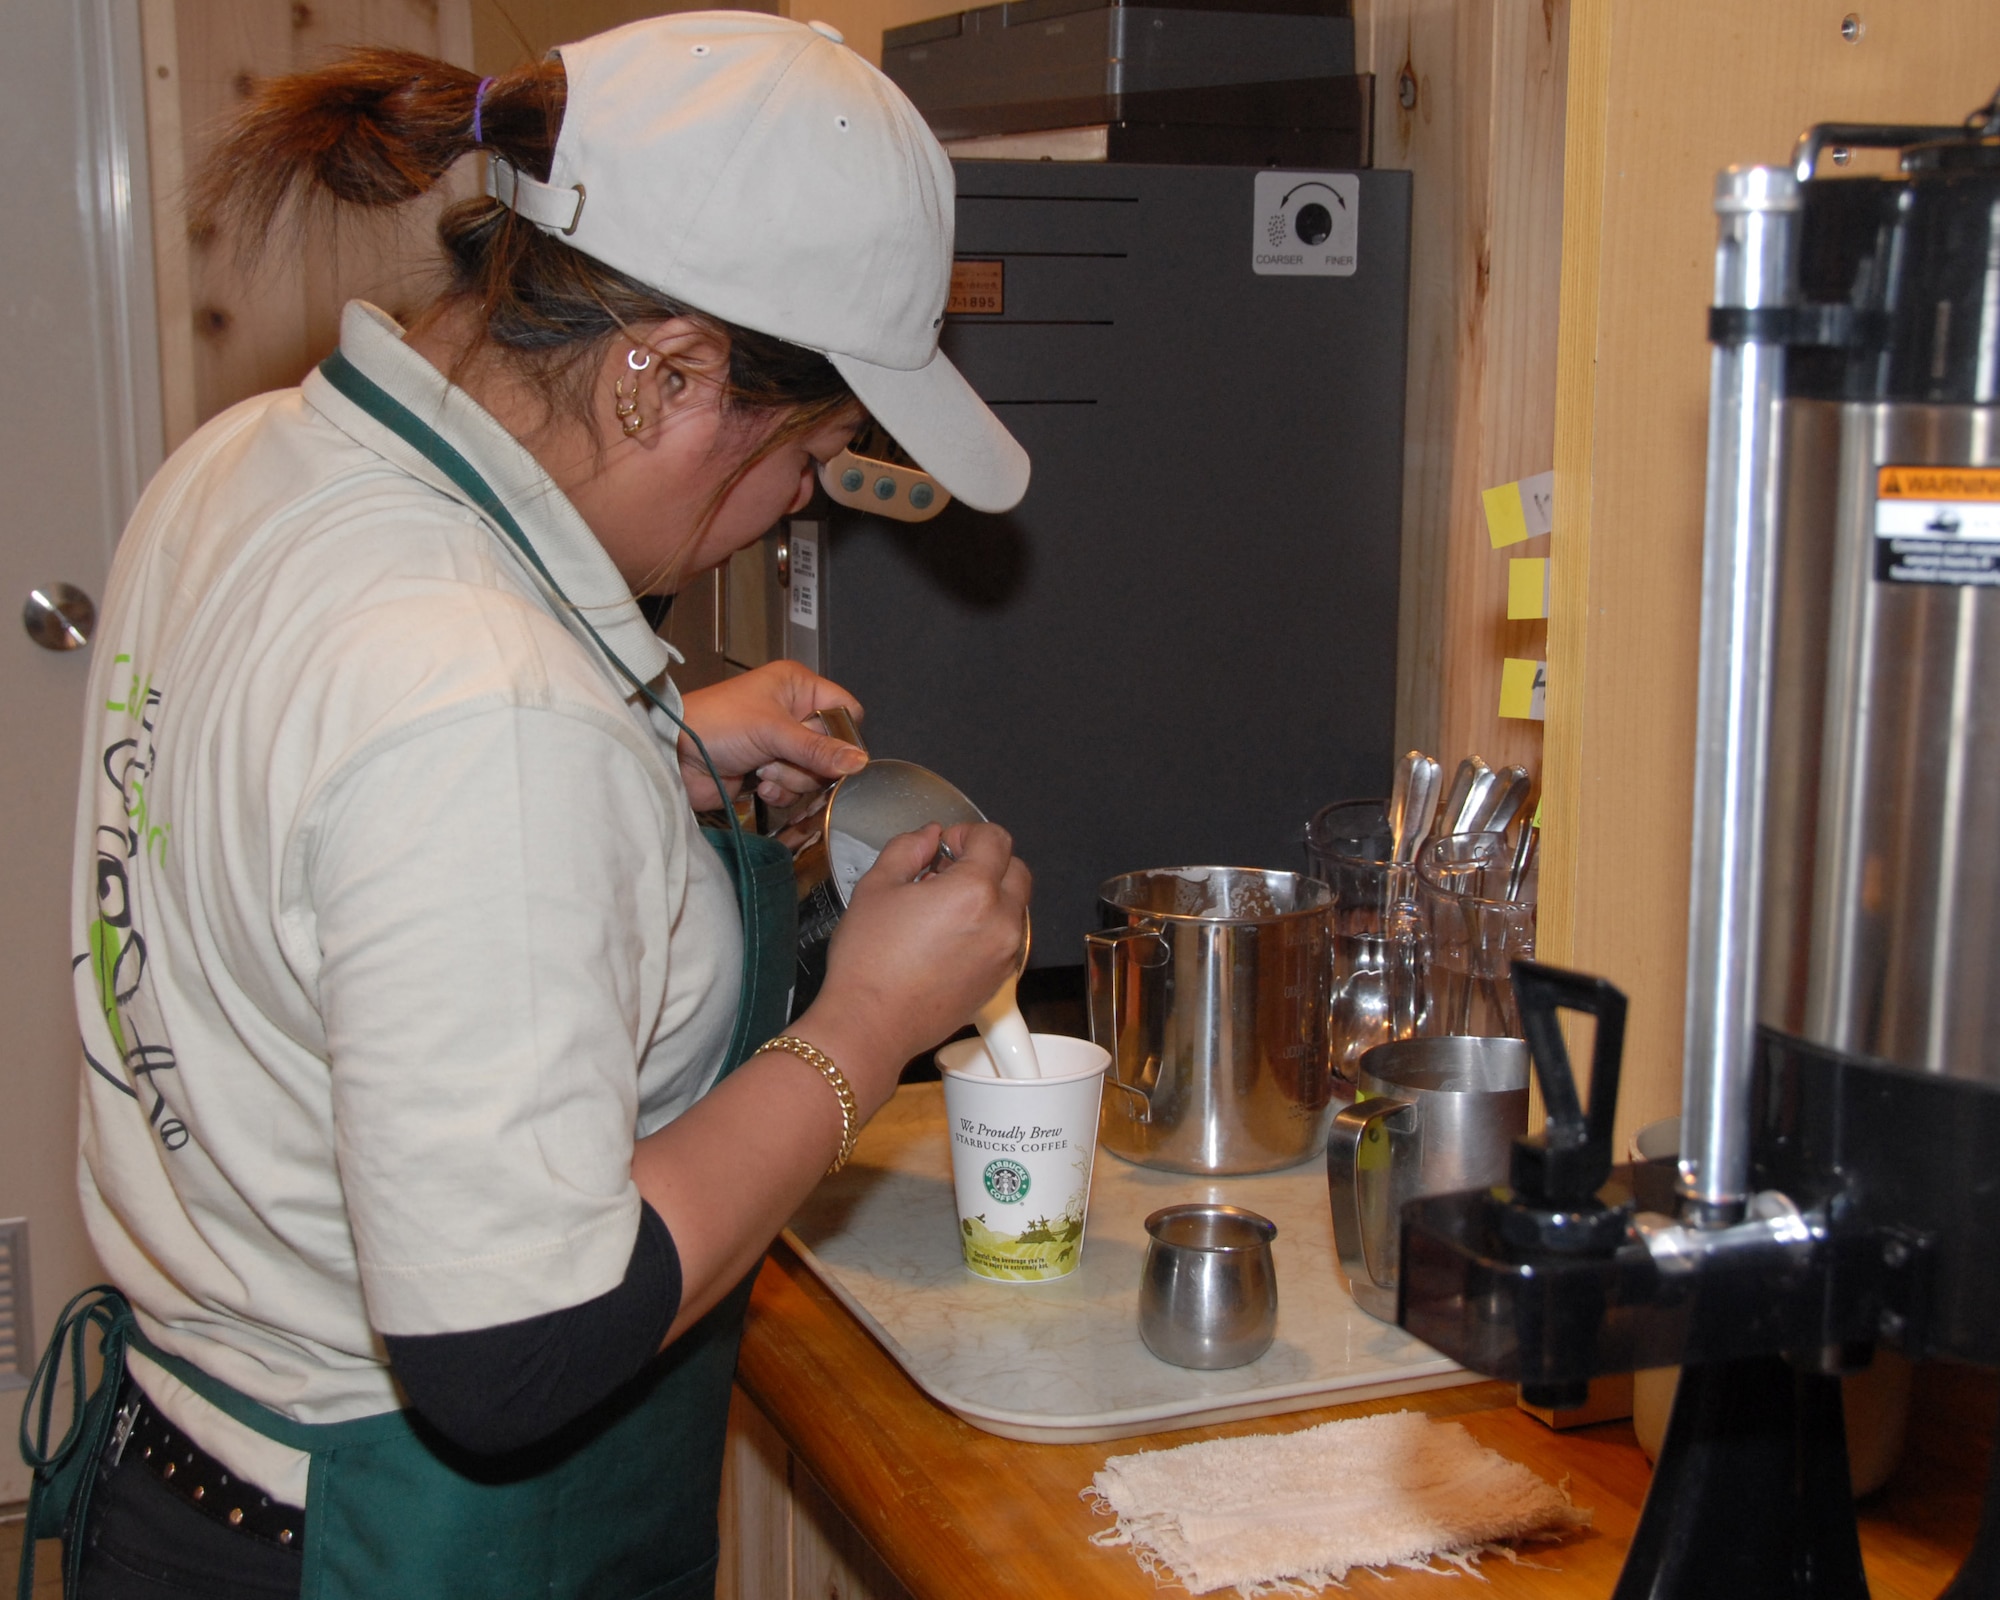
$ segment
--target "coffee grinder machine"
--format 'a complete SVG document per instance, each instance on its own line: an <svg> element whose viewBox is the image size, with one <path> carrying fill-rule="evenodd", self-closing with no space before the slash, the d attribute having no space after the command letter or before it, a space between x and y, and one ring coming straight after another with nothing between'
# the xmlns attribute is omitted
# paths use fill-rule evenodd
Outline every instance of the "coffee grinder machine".
<svg viewBox="0 0 2000 1600"><path fill-rule="evenodd" d="M1577 1404L1591 1376L1679 1363L1683 1378L1617 1597L1866 1596L1847 1470L1838 1375L1867 1363L1875 1347L2000 1366L2000 738L2000 202L2000 96L1960 127L1816 126L1801 139L1792 167L1730 168L1717 178L1717 249L1682 1140L1679 1159L1614 1169L1610 1144L1625 999L1603 981L1519 962L1516 989L1548 1113L1546 1130L1515 1145L1510 1187L1417 1200L1404 1209L1399 1322L1471 1369L1521 1383L1532 1404ZM1949 1596L2000 1596L2000 1475L1990 1475L1979 1537ZM1819 177L1816 158L1831 147L1899 150L1893 177ZM1565 1008L1597 1017L1585 1112L1556 1022Z"/></svg>

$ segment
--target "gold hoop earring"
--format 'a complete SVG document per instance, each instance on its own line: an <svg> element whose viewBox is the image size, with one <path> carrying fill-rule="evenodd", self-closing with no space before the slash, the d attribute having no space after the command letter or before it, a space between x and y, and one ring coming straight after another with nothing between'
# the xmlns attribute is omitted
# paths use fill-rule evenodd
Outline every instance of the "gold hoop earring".
<svg viewBox="0 0 2000 1600"><path fill-rule="evenodd" d="M629 438L635 436L645 425L645 421L638 409L639 375L650 367L653 360L652 352L629 351L626 360L631 373L629 394L625 386L628 379L621 377L614 382L614 410L625 436Z"/></svg>

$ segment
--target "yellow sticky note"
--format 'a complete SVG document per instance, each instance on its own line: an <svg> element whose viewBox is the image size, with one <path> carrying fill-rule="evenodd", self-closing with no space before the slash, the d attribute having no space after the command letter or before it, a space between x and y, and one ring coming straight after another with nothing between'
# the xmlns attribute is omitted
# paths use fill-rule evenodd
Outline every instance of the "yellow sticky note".
<svg viewBox="0 0 2000 1600"><path fill-rule="evenodd" d="M1545 720L1546 662L1507 657L1503 662L1499 715L1504 718Z"/></svg>
<svg viewBox="0 0 2000 1600"><path fill-rule="evenodd" d="M1549 534L1553 525L1554 473L1550 471L1482 491L1482 502L1492 548L1504 548L1529 538Z"/></svg>
<svg viewBox="0 0 2000 1600"><path fill-rule="evenodd" d="M1500 549L1522 541L1529 537L1525 514L1518 484L1510 482L1481 492L1491 548Z"/></svg>
<svg viewBox="0 0 2000 1600"><path fill-rule="evenodd" d="M1549 558L1511 558L1509 567L1507 618L1513 620L1545 618L1548 614Z"/></svg>

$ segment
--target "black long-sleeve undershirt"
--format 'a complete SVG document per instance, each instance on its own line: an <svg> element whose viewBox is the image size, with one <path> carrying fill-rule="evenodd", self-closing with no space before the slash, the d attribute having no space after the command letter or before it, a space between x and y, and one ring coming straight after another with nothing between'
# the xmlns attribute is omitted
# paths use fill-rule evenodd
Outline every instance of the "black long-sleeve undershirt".
<svg viewBox="0 0 2000 1600"><path fill-rule="evenodd" d="M412 1408L453 1444L478 1455L498 1455L532 1445L588 1411L637 1373L660 1347L681 1303L682 1275L677 1249L664 1221L643 1201L637 1238L622 1282L609 1292L570 1308L487 1328L442 1334L383 1336L392 1368Z"/></svg>

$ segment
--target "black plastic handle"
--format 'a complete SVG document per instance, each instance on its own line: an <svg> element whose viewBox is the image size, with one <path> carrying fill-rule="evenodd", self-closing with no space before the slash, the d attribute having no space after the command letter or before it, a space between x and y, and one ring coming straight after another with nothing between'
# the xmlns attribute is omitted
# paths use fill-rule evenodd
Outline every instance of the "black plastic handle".
<svg viewBox="0 0 2000 1600"><path fill-rule="evenodd" d="M1516 1141L1512 1165L1512 1186L1521 1200L1553 1210L1568 1211L1586 1208L1609 1177L1627 1005L1625 994L1603 979L1517 958L1512 964L1512 978L1524 1031L1543 1098L1547 1122L1542 1132ZM1562 1009L1593 1015L1597 1023L1592 1055L1588 1114L1584 1111L1557 1016Z"/></svg>

